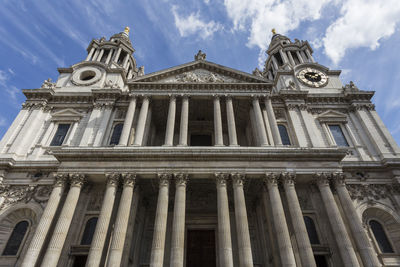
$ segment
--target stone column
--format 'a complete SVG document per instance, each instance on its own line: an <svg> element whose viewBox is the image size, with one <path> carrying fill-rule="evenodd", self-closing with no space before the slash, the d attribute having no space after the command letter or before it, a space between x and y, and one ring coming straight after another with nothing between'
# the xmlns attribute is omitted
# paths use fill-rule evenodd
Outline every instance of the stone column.
<svg viewBox="0 0 400 267"><path fill-rule="evenodd" d="M131 173L125 173L121 175L123 183L123 189L118 210L116 219L114 225L114 231L112 237L111 245L109 251L109 256L107 264L108 267L119 267L121 264L122 255L127 231L128 224L131 208L133 193L134 188L136 179L136 175Z"/></svg>
<svg viewBox="0 0 400 267"><path fill-rule="evenodd" d="M94 60L99 62L101 59L104 53L104 49L101 49L99 54L97 58L97 59Z"/></svg>
<svg viewBox="0 0 400 267"><path fill-rule="evenodd" d="M240 267L253 267L253 263L251 245L248 223L246 207L245 198L243 188L244 179L244 175L236 173L232 174L231 173L233 184L234 201L235 209L236 224L238 239L239 257Z"/></svg>
<svg viewBox="0 0 400 267"><path fill-rule="evenodd" d="M297 56L300 62L300 63L304 63L304 60L299 51L296 51Z"/></svg>
<svg viewBox="0 0 400 267"><path fill-rule="evenodd" d="M382 266L379 261L365 230L362 223L361 219L356 210L352 200L347 190L345 183L345 177L343 173L335 173L332 178L334 179L336 190L341 204L344 212L348 220L349 225L362 260L365 267L373 267Z"/></svg>
<svg viewBox="0 0 400 267"><path fill-rule="evenodd" d="M221 115L220 98L217 94L216 96L215 94L213 102L214 104L214 128L215 142L215 146L223 146L222 119Z"/></svg>
<svg viewBox="0 0 400 267"><path fill-rule="evenodd" d="M174 211L172 229L171 252L170 266L179 267L183 267L184 261L184 251L185 229L185 223L186 201L186 189L187 179L188 175L180 173L174 175L175 177L176 188L175 195Z"/></svg>
<svg viewBox="0 0 400 267"><path fill-rule="evenodd" d="M274 143L276 145L282 145L282 143L278 127L274 112L272 105L272 102L270 97L266 97L268 98L265 98L265 104L268 117L273 137Z"/></svg>
<svg viewBox="0 0 400 267"><path fill-rule="evenodd" d="M102 146L103 140L106 133L107 127L109 123L113 108L114 104L115 103L110 102L109 103L105 103L101 111L102 114L100 118L100 124L98 129L95 135L93 146Z"/></svg>
<svg viewBox="0 0 400 267"><path fill-rule="evenodd" d="M107 184L105 192L102 206L91 245L88 257L86 264L86 267L96 267L100 265L101 258L103 253L104 246L107 234L113 208L115 199L115 196L119 180L119 174L115 173L106 174L107 180Z"/></svg>
<svg viewBox="0 0 400 267"><path fill-rule="evenodd" d="M124 123L119 142L120 147L121 146L127 146L130 134L132 127L134 117L136 108L136 96L132 95L130 101L129 105L124 122Z"/></svg>
<svg viewBox="0 0 400 267"><path fill-rule="evenodd" d="M170 98L168 115L166 129L165 140L164 145L167 146L173 146L174 130L175 123L176 107L176 97L173 95L171 95Z"/></svg>
<svg viewBox="0 0 400 267"><path fill-rule="evenodd" d="M297 243L301 261L302 266L312 267L316 267L314 256L309 238L301 209L297 195L295 187L295 173L283 173L282 178L288 204L289 211L291 218Z"/></svg>
<svg viewBox="0 0 400 267"><path fill-rule="evenodd" d="M232 244L231 237L230 219L229 212L229 207L227 191L227 186L228 174L216 173L217 200L218 220L218 235L219 255L220 267L229 267L233 266Z"/></svg>
<svg viewBox="0 0 400 267"><path fill-rule="evenodd" d="M95 50L96 49L92 47L88 55L85 60L85 61L89 61L91 58Z"/></svg>
<svg viewBox="0 0 400 267"><path fill-rule="evenodd" d="M307 50L306 48L305 52L307 56L310 60L310 61L314 63L315 62L312 55L311 54L308 48Z"/></svg>
<svg viewBox="0 0 400 267"><path fill-rule="evenodd" d="M229 96L227 97L226 98L226 104L227 118L228 130L230 146L236 146L238 145L237 138L236 127L235 122L235 118L232 100L232 98L233 97Z"/></svg>
<svg viewBox="0 0 400 267"><path fill-rule="evenodd" d="M272 213L272 218L276 234L279 249L280 253L280 257L282 266L288 267L290 266L295 267L296 265L295 259L291 242L286 220L282 203L278 187L278 175L274 173L267 173L264 182L267 187L270 200L270 204Z"/></svg>
<svg viewBox="0 0 400 267"><path fill-rule="evenodd" d="M110 61L113 54L113 51L115 50L111 49L110 49L108 53L107 60L106 58L105 64L108 65Z"/></svg>
<svg viewBox="0 0 400 267"><path fill-rule="evenodd" d="M268 145L268 142L264 124L258 98L257 97L253 97L252 104L253 104L253 108L256 121L256 127L259 134L261 145L264 146Z"/></svg>
<svg viewBox="0 0 400 267"><path fill-rule="evenodd" d="M189 107L189 100L188 96L184 95L182 98L181 118L180 123L180 130L179 145L182 146L187 146L188 125Z"/></svg>
<svg viewBox="0 0 400 267"><path fill-rule="evenodd" d="M80 195L81 189L85 181L85 174L70 174L70 178L71 182L69 191L56 225L41 266L44 267L53 267L57 266L60 255L71 224L75 209Z"/></svg>
<svg viewBox="0 0 400 267"><path fill-rule="evenodd" d="M162 267L163 265L165 242L166 231L168 211L169 184L171 176L170 174L159 174L159 191L154 229L153 237L151 254L150 267Z"/></svg>
<svg viewBox="0 0 400 267"><path fill-rule="evenodd" d="M291 51L287 51L287 55L290 63L294 66L296 65L296 64L292 56Z"/></svg>
<svg viewBox="0 0 400 267"><path fill-rule="evenodd" d="M122 49L123 48L119 47L115 56L113 60L114 63L117 63L118 61L118 59L121 53Z"/></svg>
<svg viewBox="0 0 400 267"><path fill-rule="evenodd" d="M143 99L142 105L140 111L136 133L135 139L134 141L134 145L138 146L142 146L143 139L148 112L149 108L149 104L150 100L148 96L145 96Z"/></svg>
<svg viewBox="0 0 400 267"><path fill-rule="evenodd" d="M320 192L328 217L334 236L335 237L344 266L345 267L356 267L360 266L356 255L350 239L347 232L339 210L337 206L329 185L328 175L324 173L319 173L315 175L316 182Z"/></svg>
<svg viewBox="0 0 400 267"><path fill-rule="evenodd" d="M24 267L28 267L35 266L46 237L48 233L50 227L53 220L63 193L68 176L67 174L56 174L55 177L56 181L53 187L52 192L47 202L47 204L42 216L41 216L40 220L33 237L30 243L21 266Z"/></svg>

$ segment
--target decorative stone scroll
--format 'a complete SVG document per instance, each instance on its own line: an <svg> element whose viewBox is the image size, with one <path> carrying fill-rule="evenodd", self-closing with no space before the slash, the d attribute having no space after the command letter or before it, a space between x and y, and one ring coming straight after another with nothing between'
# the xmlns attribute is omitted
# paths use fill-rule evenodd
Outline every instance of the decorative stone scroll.
<svg viewBox="0 0 400 267"><path fill-rule="evenodd" d="M203 69L195 69L195 70L182 73L175 76L172 76L161 80L160 82L171 83L236 83L240 82L239 80L223 75Z"/></svg>

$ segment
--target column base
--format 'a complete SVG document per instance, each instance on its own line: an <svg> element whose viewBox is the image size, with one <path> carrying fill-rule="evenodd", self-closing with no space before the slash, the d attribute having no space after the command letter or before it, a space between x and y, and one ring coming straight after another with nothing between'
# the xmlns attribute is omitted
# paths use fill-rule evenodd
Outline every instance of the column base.
<svg viewBox="0 0 400 267"><path fill-rule="evenodd" d="M166 144L162 145L162 147L173 147L175 145L169 144Z"/></svg>
<svg viewBox="0 0 400 267"><path fill-rule="evenodd" d="M177 147L187 147L189 145L185 144L178 144Z"/></svg>

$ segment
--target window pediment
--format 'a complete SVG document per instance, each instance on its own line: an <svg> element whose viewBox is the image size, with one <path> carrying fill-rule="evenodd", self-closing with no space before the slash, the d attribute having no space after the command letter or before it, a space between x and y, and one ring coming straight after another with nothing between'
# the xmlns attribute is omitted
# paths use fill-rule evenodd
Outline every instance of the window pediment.
<svg viewBox="0 0 400 267"><path fill-rule="evenodd" d="M52 114L52 116L51 120L54 121L67 121L69 122L74 121L78 121L85 115L72 109L65 109L56 112Z"/></svg>
<svg viewBox="0 0 400 267"><path fill-rule="evenodd" d="M347 115L343 113L336 111L332 110L328 110L319 115L317 118L320 122L325 123L347 123Z"/></svg>

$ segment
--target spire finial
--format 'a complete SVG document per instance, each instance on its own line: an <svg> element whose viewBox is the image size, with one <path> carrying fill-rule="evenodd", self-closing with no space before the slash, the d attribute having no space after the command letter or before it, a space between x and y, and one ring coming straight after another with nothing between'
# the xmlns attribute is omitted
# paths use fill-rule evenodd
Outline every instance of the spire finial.
<svg viewBox="0 0 400 267"><path fill-rule="evenodd" d="M127 25L124 30L124 32L128 35L129 35L130 29Z"/></svg>
<svg viewBox="0 0 400 267"><path fill-rule="evenodd" d="M276 34L276 31L274 27L272 30L271 30L274 35Z"/></svg>

